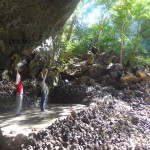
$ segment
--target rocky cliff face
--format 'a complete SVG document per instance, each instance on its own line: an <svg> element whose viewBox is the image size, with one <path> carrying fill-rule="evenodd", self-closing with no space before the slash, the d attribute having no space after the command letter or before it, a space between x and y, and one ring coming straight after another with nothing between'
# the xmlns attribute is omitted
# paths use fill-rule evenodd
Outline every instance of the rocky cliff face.
<svg viewBox="0 0 150 150"><path fill-rule="evenodd" d="M0 68L1 70L5 65L8 60L8 56L12 54L17 53L30 52L31 50L39 45L46 39L50 36L55 35L61 30L66 21L72 13L74 10L79 1L80 0L23 0L1 0L0 3L0 65L1 63ZM3 62L1 58L5 59L3 60Z"/></svg>

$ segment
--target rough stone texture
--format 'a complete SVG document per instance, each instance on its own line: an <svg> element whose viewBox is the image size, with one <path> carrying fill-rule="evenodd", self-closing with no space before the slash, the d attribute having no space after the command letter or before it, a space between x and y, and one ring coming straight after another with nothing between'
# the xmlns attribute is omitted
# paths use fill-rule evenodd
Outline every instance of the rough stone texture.
<svg viewBox="0 0 150 150"><path fill-rule="evenodd" d="M76 7L77 3L78 5L79 0L24 0L26 1L18 0L1 0L0 3L0 55L3 57L11 54L16 53L22 52L23 53L30 51L37 46L39 46L44 40L53 35L57 35L59 31L63 28L63 26Z"/></svg>

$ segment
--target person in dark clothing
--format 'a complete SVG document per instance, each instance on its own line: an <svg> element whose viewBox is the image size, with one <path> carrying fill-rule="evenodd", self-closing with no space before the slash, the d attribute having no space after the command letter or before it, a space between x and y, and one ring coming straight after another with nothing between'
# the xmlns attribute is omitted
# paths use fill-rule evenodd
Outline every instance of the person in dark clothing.
<svg viewBox="0 0 150 150"><path fill-rule="evenodd" d="M45 111L45 107L46 95L46 82L45 82L47 75L48 71L46 68L43 74L43 72L40 73L39 78L38 78L41 89L41 97L40 108L43 113Z"/></svg>

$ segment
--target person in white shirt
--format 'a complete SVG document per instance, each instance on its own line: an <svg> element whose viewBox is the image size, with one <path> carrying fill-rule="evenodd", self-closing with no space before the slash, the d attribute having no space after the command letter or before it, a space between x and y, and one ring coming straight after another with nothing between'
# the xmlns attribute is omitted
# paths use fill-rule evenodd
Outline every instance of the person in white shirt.
<svg viewBox="0 0 150 150"><path fill-rule="evenodd" d="M23 86L21 82L21 77L19 73L18 69L16 69L16 79L15 83L16 89L16 96L17 104L16 115L20 115L21 109L22 109L23 95Z"/></svg>

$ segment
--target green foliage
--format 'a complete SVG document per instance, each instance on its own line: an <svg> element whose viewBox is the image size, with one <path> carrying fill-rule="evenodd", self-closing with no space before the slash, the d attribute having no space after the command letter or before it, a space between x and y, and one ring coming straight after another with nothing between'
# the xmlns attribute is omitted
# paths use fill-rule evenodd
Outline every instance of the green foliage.
<svg viewBox="0 0 150 150"><path fill-rule="evenodd" d="M93 41L94 34L95 36L95 31L93 30L91 30L87 27L83 25L80 25L79 23L75 26L74 31L74 35L72 36L71 37L70 41L66 41L64 45L66 49L64 50L63 51L63 52L68 54L69 55L79 55L89 50L89 46L92 39ZM63 39L65 36L65 31L63 37L64 35Z"/></svg>
<svg viewBox="0 0 150 150"><path fill-rule="evenodd" d="M107 0L84 0L82 4L79 5L81 8L73 14L70 20L66 23L61 41L62 44L61 59L62 62L66 63L68 62L68 58L77 55L78 57L82 55L82 53L87 52L90 48L90 44L94 45L101 51L113 51L117 55L119 55L121 47L123 52L123 63L126 63L128 61L135 63L135 61L143 63L148 63L150 59L145 57L145 53L149 50L149 46L143 46L143 43L146 43L148 45L149 42L147 42L150 36L149 30L150 14L150 6L148 0L111 0L113 1ZM88 13L92 12L92 9L100 7L99 13L102 14L99 19L96 23L90 26L83 22L83 18L85 18ZM87 4L89 3L91 7L88 9L83 11L83 16L79 18L79 12L83 9L83 4ZM142 58L142 61L140 61L136 58ZM74 23L73 20L74 16L76 17ZM67 35L70 35L67 41ZM120 46L122 42L122 47Z"/></svg>
<svg viewBox="0 0 150 150"><path fill-rule="evenodd" d="M138 56L140 57L136 57L132 62L133 65L140 65L138 64L145 65L150 65L150 57L148 57Z"/></svg>

